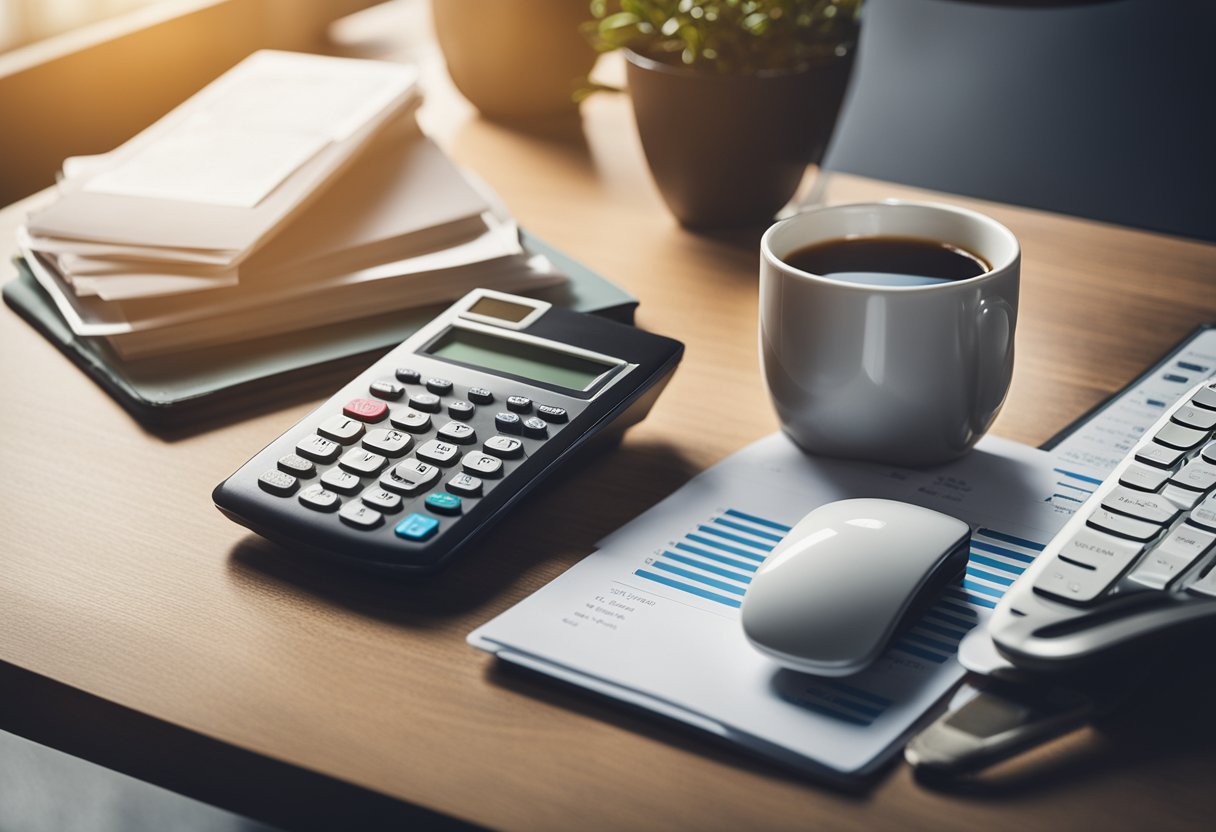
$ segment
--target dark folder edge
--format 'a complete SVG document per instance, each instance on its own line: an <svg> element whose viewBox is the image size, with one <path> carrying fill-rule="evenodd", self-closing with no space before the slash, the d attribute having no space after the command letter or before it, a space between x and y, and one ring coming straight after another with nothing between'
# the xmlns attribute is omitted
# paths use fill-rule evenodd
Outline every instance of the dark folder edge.
<svg viewBox="0 0 1216 832"><path fill-rule="evenodd" d="M178 425L230 413L243 406L248 409L323 394L414 333L447 306L447 302L378 316L358 322L358 333L350 323L319 327L300 332L178 354L130 361L120 359L103 338L76 336L22 259L16 259L18 276L3 287L4 302L67 356L141 423L156 426ZM524 231L520 240L528 253L544 255L570 279L564 284L526 293L560 307L596 314L631 325L638 300L572 258Z"/></svg>

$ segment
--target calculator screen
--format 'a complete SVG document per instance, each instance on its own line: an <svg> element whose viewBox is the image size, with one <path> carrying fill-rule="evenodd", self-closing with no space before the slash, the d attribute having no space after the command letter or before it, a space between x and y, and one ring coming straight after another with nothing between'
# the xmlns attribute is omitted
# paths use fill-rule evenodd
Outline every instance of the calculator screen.
<svg viewBox="0 0 1216 832"><path fill-rule="evenodd" d="M437 339L426 351L436 357L492 371L496 371L547 384L579 391L586 390L613 365L545 348L539 345L500 337L477 331L453 327Z"/></svg>

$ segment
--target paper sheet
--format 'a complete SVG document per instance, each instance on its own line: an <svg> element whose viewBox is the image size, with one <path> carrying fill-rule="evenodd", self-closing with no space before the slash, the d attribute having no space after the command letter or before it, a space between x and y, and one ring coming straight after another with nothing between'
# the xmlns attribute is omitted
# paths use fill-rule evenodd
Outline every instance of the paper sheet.
<svg viewBox="0 0 1216 832"><path fill-rule="evenodd" d="M597 551L538 592L470 634L469 643L509 660L675 718L800 768L825 775L861 774L884 762L929 709L958 682L964 672L954 655L963 634L985 620L1004 592L1072 513L1072 505L1053 498L1060 478L1050 454L991 436L958 463L927 471L818 459L804 454L781 433L755 443L693 479L679 491L601 542ZM782 670L747 644L737 618L752 573L788 529L810 510L829 501L858 496L883 497L924 505L963 519L975 530L966 582L947 590L938 604L870 668L851 677L832 679Z"/></svg>

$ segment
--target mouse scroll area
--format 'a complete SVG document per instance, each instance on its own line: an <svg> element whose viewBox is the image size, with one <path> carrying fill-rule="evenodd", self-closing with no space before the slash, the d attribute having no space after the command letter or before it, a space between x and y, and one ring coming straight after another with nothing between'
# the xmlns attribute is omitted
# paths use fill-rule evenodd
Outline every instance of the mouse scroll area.
<svg viewBox="0 0 1216 832"><path fill-rule="evenodd" d="M882 499L855 499L826 504L809 513L778 545L755 576L741 607L741 621L745 636L754 647L785 668L825 676L848 676L865 668L879 656L901 627L932 603L947 581L960 573L965 566L970 528L960 520L920 506Z"/></svg>

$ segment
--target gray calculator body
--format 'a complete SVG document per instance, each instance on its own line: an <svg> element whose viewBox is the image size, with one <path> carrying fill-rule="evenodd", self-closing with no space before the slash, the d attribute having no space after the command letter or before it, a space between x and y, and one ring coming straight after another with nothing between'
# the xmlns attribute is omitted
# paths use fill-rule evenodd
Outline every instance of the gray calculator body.
<svg viewBox="0 0 1216 832"><path fill-rule="evenodd" d="M677 341L591 315L555 308L544 301L476 289L366 370L241 467L213 491L214 504L231 519L296 551L323 555L361 567L400 573L426 573L435 571L587 441L643 419L682 357L683 346Z"/></svg>

